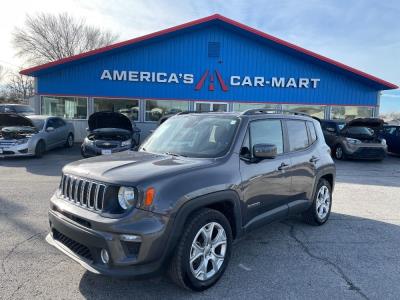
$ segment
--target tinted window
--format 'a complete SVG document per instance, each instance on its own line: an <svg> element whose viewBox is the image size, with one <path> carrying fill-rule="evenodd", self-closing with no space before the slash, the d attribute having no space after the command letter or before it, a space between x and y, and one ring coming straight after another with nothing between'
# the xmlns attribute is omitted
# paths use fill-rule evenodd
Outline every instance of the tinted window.
<svg viewBox="0 0 400 300"><path fill-rule="evenodd" d="M54 119L55 121L56 128L57 128L61 127L65 125L65 123L62 119L58 118Z"/></svg>
<svg viewBox="0 0 400 300"><path fill-rule="evenodd" d="M289 139L290 151L294 151L299 150L306 148L309 144L307 132L306 125L304 121L300 121L290 120L292 121L287 121L288 137Z"/></svg>
<svg viewBox="0 0 400 300"><path fill-rule="evenodd" d="M315 128L313 123L311 122L307 122L307 126L309 130L310 134L310 144L314 143L316 141L317 137Z"/></svg>
<svg viewBox="0 0 400 300"><path fill-rule="evenodd" d="M47 122L46 127L47 128L51 127L56 128L56 123L55 119L51 118L53 119L49 119Z"/></svg>
<svg viewBox="0 0 400 300"><path fill-rule="evenodd" d="M257 144L271 144L276 145L278 154L283 153L283 144L282 125L280 120L261 120L259 121L254 121L250 123L250 133L251 147Z"/></svg>

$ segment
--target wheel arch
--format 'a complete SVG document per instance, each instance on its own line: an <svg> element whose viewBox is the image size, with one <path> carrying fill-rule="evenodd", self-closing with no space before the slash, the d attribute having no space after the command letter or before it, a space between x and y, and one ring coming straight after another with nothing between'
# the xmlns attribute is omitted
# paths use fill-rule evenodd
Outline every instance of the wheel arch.
<svg viewBox="0 0 400 300"><path fill-rule="evenodd" d="M205 208L215 209L225 215L231 226L233 237L237 238L242 235L243 231L242 224L242 216L241 212L240 199L237 193L231 189L226 191L220 191L200 196L187 201L177 210L177 212L173 218L173 224L171 230L168 252L167 256L170 256L179 241L185 227L185 224L192 214L200 209Z"/></svg>

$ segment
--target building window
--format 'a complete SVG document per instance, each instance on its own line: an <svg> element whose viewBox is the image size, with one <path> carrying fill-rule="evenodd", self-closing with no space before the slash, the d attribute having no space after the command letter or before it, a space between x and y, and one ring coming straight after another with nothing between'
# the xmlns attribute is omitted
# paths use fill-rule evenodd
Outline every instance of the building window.
<svg viewBox="0 0 400 300"><path fill-rule="evenodd" d="M291 111L308 114L308 115L316 117L320 119L324 119L325 115L325 107L327 106L309 105L290 105L284 104L286 105L282 105L282 110L286 110Z"/></svg>
<svg viewBox="0 0 400 300"><path fill-rule="evenodd" d="M184 111L188 111L189 101L163 100L146 100L146 108L145 121L158 121L161 117L165 115L169 115Z"/></svg>
<svg viewBox="0 0 400 300"><path fill-rule="evenodd" d="M374 108L372 107L360 106L332 106L331 108L330 119L337 120L342 120L349 121L356 118L365 118L372 117L373 115Z"/></svg>
<svg viewBox="0 0 400 300"><path fill-rule="evenodd" d="M70 97L48 96L41 96L41 113L44 115L56 116L65 118L66 119L87 119L87 98L75 97Z"/></svg>
<svg viewBox="0 0 400 300"><path fill-rule="evenodd" d="M277 109L277 105L276 104L254 103L234 103L233 106L233 111L238 112L242 112L251 109L271 109L275 110Z"/></svg>
<svg viewBox="0 0 400 300"><path fill-rule="evenodd" d="M118 112L125 115L130 119L134 121L139 121L139 100L125 99L118 99L98 98L94 98L94 112L107 111Z"/></svg>

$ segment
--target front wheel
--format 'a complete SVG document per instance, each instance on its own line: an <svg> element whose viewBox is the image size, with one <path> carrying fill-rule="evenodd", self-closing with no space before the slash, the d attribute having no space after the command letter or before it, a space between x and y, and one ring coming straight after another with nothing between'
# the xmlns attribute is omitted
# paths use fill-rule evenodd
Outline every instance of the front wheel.
<svg viewBox="0 0 400 300"><path fill-rule="evenodd" d="M229 222L223 214L218 211L210 209L202 209L194 214L190 219L178 244L173 258L170 265L169 272L170 277L175 283L184 288L195 291L202 291L209 288L217 282L224 272L230 259L232 243L232 231Z"/></svg>
<svg viewBox="0 0 400 300"><path fill-rule="evenodd" d="M342 146L341 145L337 145L334 150L334 157L338 160L343 160L345 157L344 151Z"/></svg>
<svg viewBox="0 0 400 300"><path fill-rule="evenodd" d="M306 223L313 225L323 225L328 219L330 215L332 203L332 192L331 194L332 189L330 183L325 179L321 179L318 184L314 197L313 202L309 209L303 213L303 217Z"/></svg>
<svg viewBox="0 0 400 300"><path fill-rule="evenodd" d="M44 155L45 149L46 148L45 145L44 141L40 140L37 144L35 148L35 156L36 158L40 158Z"/></svg>

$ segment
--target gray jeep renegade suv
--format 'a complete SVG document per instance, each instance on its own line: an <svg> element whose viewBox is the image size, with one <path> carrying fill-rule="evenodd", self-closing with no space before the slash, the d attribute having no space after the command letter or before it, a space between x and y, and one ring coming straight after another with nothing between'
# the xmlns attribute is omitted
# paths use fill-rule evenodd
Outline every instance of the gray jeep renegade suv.
<svg viewBox="0 0 400 300"><path fill-rule="evenodd" d="M143 143L137 152L129 151L77 161L64 166L60 187L51 199L49 215L51 232L47 237L47 241L92 272L114 276L136 277L155 273L166 268L174 282L183 287L197 291L203 290L215 284L227 267L232 251L232 241L251 229L266 223L301 213L307 223L318 225L325 224L330 214L335 176L335 167L324 139L319 122L307 116L295 114L272 114L265 110L250 110L243 113L182 113L168 119Z"/></svg>

